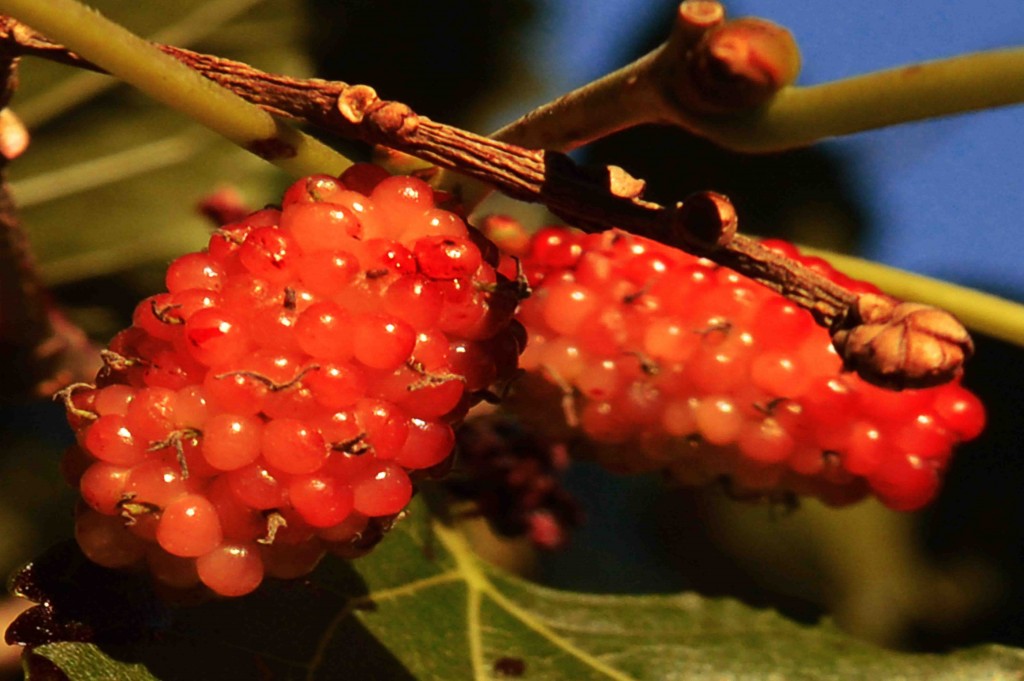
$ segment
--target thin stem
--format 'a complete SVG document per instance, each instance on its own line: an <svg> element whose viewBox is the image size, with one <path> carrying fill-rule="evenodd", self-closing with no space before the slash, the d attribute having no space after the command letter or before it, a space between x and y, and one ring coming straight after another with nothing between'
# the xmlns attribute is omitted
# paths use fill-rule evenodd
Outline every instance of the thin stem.
<svg viewBox="0 0 1024 681"><path fill-rule="evenodd" d="M637 125L652 122L651 111L663 109L662 98L651 82L652 66L663 51L659 49L646 55L639 60L606 75L528 113L492 134L493 138L533 149L548 149L567 152L618 131Z"/></svg>
<svg viewBox="0 0 1024 681"><path fill-rule="evenodd" d="M319 142L274 119L271 115L201 76L160 51L154 46L74 0L0 0L0 11L17 17L110 73L131 84L158 101L187 115L230 140L272 162L295 176L319 172L340 173L352 162Z"/></svg>
<svg viewBox="0 0 1024 681"><path fill-rule="evenodd" d="M789 86L796 75L800 57L788 32L762 20L746 18L724 22L713 14L718 3L698 0L682 3L671 35L663 45L634 62L534 110L497 132L495 137L524 146L566 151L619 130L646 123L674 124L730 150L749 152L770 152L809 145L820 140L904 123L1024 102L1024 47L982 52L904 66L808 87Z"/></svg>
<svg viewBox="0 0 1024 681"><path fill-rule="evenodd" d="M802 246L803 251L824 257L839 270L851 276L872 282L890 294L899 298L919 301L945 309L957 316L965 325L974 330L1013 344L1024 347L1024 304L983 292L856 257Z"/></svg>
<svg viewBox="0 0 1024 681"><path fill-rule="evenodd" d="M786 88L764 109L754 114L729 120L690 119L694 132L730 149L751 152L768 152L808 145L827 138L937 117L1024 103L1024 47L963 55L881 71L814 86Z"/></svg>
<svg viewBox="0 0 1024 681"><path fill-rule="evenodd" d="M98 95L118 83L114 80L95 73L77 72L50 88L28 99L19 99L18 112L26 126L32 129L38 128L52 118ZM219 30L228 21L266 0L216 0L211 2L205 2L149 37L151 41L187 46L208 35Z"/></svg>

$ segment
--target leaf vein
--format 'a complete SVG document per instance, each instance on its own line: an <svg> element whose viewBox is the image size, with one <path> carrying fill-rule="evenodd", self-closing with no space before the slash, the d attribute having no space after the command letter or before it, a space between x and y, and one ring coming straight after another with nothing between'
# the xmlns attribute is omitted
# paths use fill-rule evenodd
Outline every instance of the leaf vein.
<svg viewBox="0 0 1024 681"><path fill-rule="evenodd" d="M484 668L483 640L481 622L481 590L471 582L468 589L467 606L467 634L470 651L470 658L474 679L485 681Z"/></svg>
<svg viewBox="0 0 1024 681"><path fill-rule="evenodd" d="M347 601L327 626L317 643L316 649L308 662L301 666L307 669L306 681L313 681L316 673L322 665L328 651L330 643L338 629L342 624L359 606L379 601L384 601L415 594L425 589L459 580L460 576L456 571L452 570L443 573L411 582L398 587L373 592L364 596L354 597L347 597Z"/></svg>
<svg viewBox="0 0 1024 681"><path fill-rule="evenodd" d="M454 569L433 576L416 580L401 586L372 592L368 594L366 598L376 601L382 601L413 594L424 589L461 580L462 576Z"/></svg>
<svg viewBox="0 0 1024 681"><path fill-rule="evenodd" d="M521 608L499 591L487 576L478 566L475 557L462 538L453 531L439 523L435 523L435 535L455 559L458 571L462 572L469 586L471 595L470 602L474 602L473 593L478 591L490 597L495 603L536 633L546 639L554 646L600 673L617 681L634 681L632 677L612 667L558 634L529 612ZM471 640L471 645L478 645L482 647L482 642ZM478 627L475 631L475 636L479 637L480 631ZM478 668L474 662L474 670ZM478 600L475 607L479 608Z"/></svg>

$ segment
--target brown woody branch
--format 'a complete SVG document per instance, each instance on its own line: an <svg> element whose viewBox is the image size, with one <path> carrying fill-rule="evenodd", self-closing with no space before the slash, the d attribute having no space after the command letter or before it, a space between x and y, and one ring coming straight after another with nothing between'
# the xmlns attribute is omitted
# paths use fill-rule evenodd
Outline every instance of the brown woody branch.
<svg viewBox="0 0 1024 681"><path fill-rule="evenodd" d="M868 380L892 387L919 387L943 382L958 374L973 348L968 334L952 315L932 308L907 310L906 304L884 296L864 296L853 292L735 232L737 215L727 198L707 191L667 207L641 199L644 183L615 166L597 169L583 168L561 153L524 148L422 118L402 103L380 99L371 87L317 79L298 79L266 73L242 63L169 46L159 48L210 79L272 113L292 118L349 138L396 149L484 182L515 198L543 204L569 222L587 231L600 231L615 226L714 260L779 292L810 310L821 324L829 328L846 363ZM8 17L0 17L0 54L33 55L85 68L95 67Z"/></svg>

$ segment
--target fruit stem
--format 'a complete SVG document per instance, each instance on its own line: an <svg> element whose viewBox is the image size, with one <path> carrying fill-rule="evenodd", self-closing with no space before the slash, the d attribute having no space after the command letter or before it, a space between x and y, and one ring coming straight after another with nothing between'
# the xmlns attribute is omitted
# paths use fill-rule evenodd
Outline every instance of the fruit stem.
<svg viewBox="0 0 1024 681"><path fill-rule="evenodd" d="M79 55L164 104L181 112L228 139L297 176L321 172L341 173L352 162L318 141L276 120L268 113L208 80L164 54L159 49L75 0L0 0L0 11L17 17L44 33L51 39L60 41ZM46 45L47 40L32 36L37 44ZM9 30L13 22L4 20Z"/></svg>

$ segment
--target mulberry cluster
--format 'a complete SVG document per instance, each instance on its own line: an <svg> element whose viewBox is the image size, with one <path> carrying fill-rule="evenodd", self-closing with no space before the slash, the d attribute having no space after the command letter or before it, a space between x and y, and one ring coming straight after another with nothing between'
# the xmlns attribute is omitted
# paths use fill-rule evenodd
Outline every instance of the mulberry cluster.
<svg viewBox="0 0 1024 681"><path fill-rule="evenodd" d="M218 594L236 596L255 590L265 575L290 578L310 572L327 549L349 556L366 548L384 524L404 509L413 491L413 479L444 463L454 447L454 427L491 385L512 376L526 334L512 319L518 300L516 287L496 272L497 252L456 214L437 207L431 187L414 178L392 177L376 166L356 165L338 178L322 175L299 180L286 191L280 208L266 208L218 228L204 251L177 258L166 272L166 290L139 303L131 326L113 338L95 385L75 385L64 395L79 444L66 454L65 473L82 494L75 535L86 556L104 567L147 565L159 582L182 589L202 583Z"/></svg>
<svg viewBox="0 0 1024 681"><path fill-rule="evenodd" d="M679 483L697 485L724 479L739 494L767 495L779 490L816 496L832 504L850 503L870 493L895 510L915 510L934 498L954 445L978 436L986 420L981 402L957 382L934 388L896 392L880 389L843 370L826 331L815 324L810 314L778 294L730 270L657 243L615 230L589 236L564 227L545 228L528 240L511 220L492 220L485 228L510 254L518 255L533 292L517 313L530 335L520 366L531 374L511 404L529 422L548 430L554 413L559 427L579 431L598 444L592 450L607 468L625 472L662 470ZM769 241L764 244L857 292L877 292L873 286L847 278L819 258L805 256L783 241Z"/></svg>

